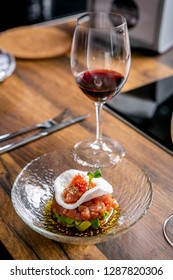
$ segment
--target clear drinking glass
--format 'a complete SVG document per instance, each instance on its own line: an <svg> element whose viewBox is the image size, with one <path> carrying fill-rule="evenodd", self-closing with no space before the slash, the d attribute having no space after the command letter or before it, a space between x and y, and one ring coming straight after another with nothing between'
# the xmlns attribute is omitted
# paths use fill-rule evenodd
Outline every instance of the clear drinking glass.
<svg viewBox="0 0 173 280"><path fill-rule="evenodd" d="M119 93L126 81L130 70L131 56L128 30L125 18L120 15L109 13L99 12L101 13L87 13L79 17L77 20L72 43L71 54L71 67L76 83L81 90L88 98L94 102L96 110L96 138L84 139L75 145L72 152L75 161L84 166L97 167L105 167L116 163L125 155L125 151L121 144L114 140L102 135L101 116L103 105L105 103ZM118 132L115 127L116 134Z"/></svg>
<svg viewBox="0 0 173 280"><path fill-rule="evenodd" d="M169 244L173 247L173 214L171 214L165 221L163 225L163 232L166 239ZM173 142L173 114L172 112L171 124L171 128L170 126L171 132L172 144Z"/></svg>
<svg viewBox="0 0 173 280"><path fill-rule="evenodd" d="M173 247L173 214L169 216L165 221L163 225L163 229L164 235L168 243Z"/></svg>

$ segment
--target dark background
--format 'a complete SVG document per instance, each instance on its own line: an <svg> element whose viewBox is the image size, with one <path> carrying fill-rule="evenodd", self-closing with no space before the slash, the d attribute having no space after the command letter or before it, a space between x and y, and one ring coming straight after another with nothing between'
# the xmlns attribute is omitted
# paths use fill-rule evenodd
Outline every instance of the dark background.
<svg viewBox="0 0 173 280"><path fill-rule="evenodd" d="M86 11L86 4L87 0L7 0L1 1L0 8L0 32L14 27L33 24L38 23L63 17L68 16L82 12Z"/></svg>

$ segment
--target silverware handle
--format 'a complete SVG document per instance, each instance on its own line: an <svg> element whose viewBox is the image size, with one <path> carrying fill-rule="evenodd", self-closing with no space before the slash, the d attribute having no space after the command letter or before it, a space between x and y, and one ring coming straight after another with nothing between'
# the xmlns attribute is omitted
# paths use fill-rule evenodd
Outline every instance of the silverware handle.
<svg viewBox="0 0 173 280"><path fill-rule="evenodd" d="M16 148L31 142L40 138L48 134L43 135L45 134L43 133L37 133L33 135L25 138L13 143L8 144L2 147L0 147L0 154L2 154L8 151L10 151Z"/></svg>
<svg viewBox="0 0 173 280"><path fill-rule="evenodd" d="M39 126L37 125L31 125L33 126L29 126L21 129L15 132L5 134L1 135L0 136L0 142L3 142L4 141L15 137L26 133L29 132L33 131L39 128Z"/></svg>
<svg viewBox="0 0 173 280"><path fill-rule="evenodd" d="M31 142L47 135L64 128L74 124L83 120L89 116L88 114L86 115L84 115L76 117L68 121L60 123L49 128L41 130L41 131L34 134L30 136L15 142L5 145L1 147L0 148L0 154L2 154L6 152L10 151L16 148Z"/></svg>
<svg viewBox="0 0 173 280"><path fill-rule="evenodd" d="M45 128L45 129L52 125L58 124L59 123L63 121L63 119L69 115L71 111L67 108L68 109L63 110L60 114L55 117L56 118L56 122L54 118L46 121L44 122L39 123L26 127L22 128L17 131L14 132L1 135L0 136L0 142L2 142L23 134L36 130L40 128ZM49 126L47 125L49 122Z"/></svg>

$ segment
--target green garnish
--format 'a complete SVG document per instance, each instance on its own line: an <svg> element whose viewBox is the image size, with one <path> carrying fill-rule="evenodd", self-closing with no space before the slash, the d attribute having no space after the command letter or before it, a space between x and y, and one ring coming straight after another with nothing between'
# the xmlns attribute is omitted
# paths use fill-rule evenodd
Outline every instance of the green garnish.
<svg viewBox="0 0 173 280"><path fill-rule="evenodd" d="M52 210L54 218L57 219L59 218L59 215L57 214L55 209L53 207L53 210Z"/></svg>
<svg viewBox="0 0 173 280"><path fill-rule="evenodd" d="M100 226L100 222L98 218L95 219L91 221L92 227L96 229L97 228Z"/></svg>
<svg viewBox="0 0 173 280"><path fill-rule="evenodd" d="M70 225L74 224L74 219L69 217L63 216L61 216L61 219L65 224Z"/></svg>
<svg viewBox="0 0 173 280"><path fill-rule="evenodd" d="M93 174L92 172L88 172L87 174L89 178L89 184L91 182L93 178L97 178L102 177L102 174L100 169L96 170Z"/></svg>
<svg viewBox="0 0 173 280"><path fill-rule="evenodd" d="M84 231L89 227L91 226L91 222L86 220L87 221L83 221L77 226L75 227L80 231Z"/></svg>
<svg viewBox="0 0 173 280"><path fill-rule="evenodd" d="M107 210L101 217L101 219L106 219L110 214Z"/></svg>

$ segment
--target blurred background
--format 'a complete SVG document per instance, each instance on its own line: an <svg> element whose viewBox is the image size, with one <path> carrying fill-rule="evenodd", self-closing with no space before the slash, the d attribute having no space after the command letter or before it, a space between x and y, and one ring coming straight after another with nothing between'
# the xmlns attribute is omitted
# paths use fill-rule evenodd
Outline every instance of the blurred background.
<svg viewBox="0 0 173 280"><path fill-rule="evenodd" d="M134 46L141 47L155 51L159 53L163 53L173 46L173 19L172 15L173 7L173 1L171 0L125 0L50 0L8 0L4 1L1 1L0 14L0 31L4 31L11 28L19 26L43 23L56 23L70 20L86 10L91 11L95 10L98 11L107 11L119 13L125 16L126 20L127 20L130 33L131 45Z"/></svg>
<svg viewBox="0 0 173 280"><path fill-rule="evenodd" d="M11 0L7 0L5 1L1 1L0 16L0 32L10 28L20 26L33 24L45 22L53 20L61 20L65 17L70 17L82 12L86 11L87 0Z"/></svg>

